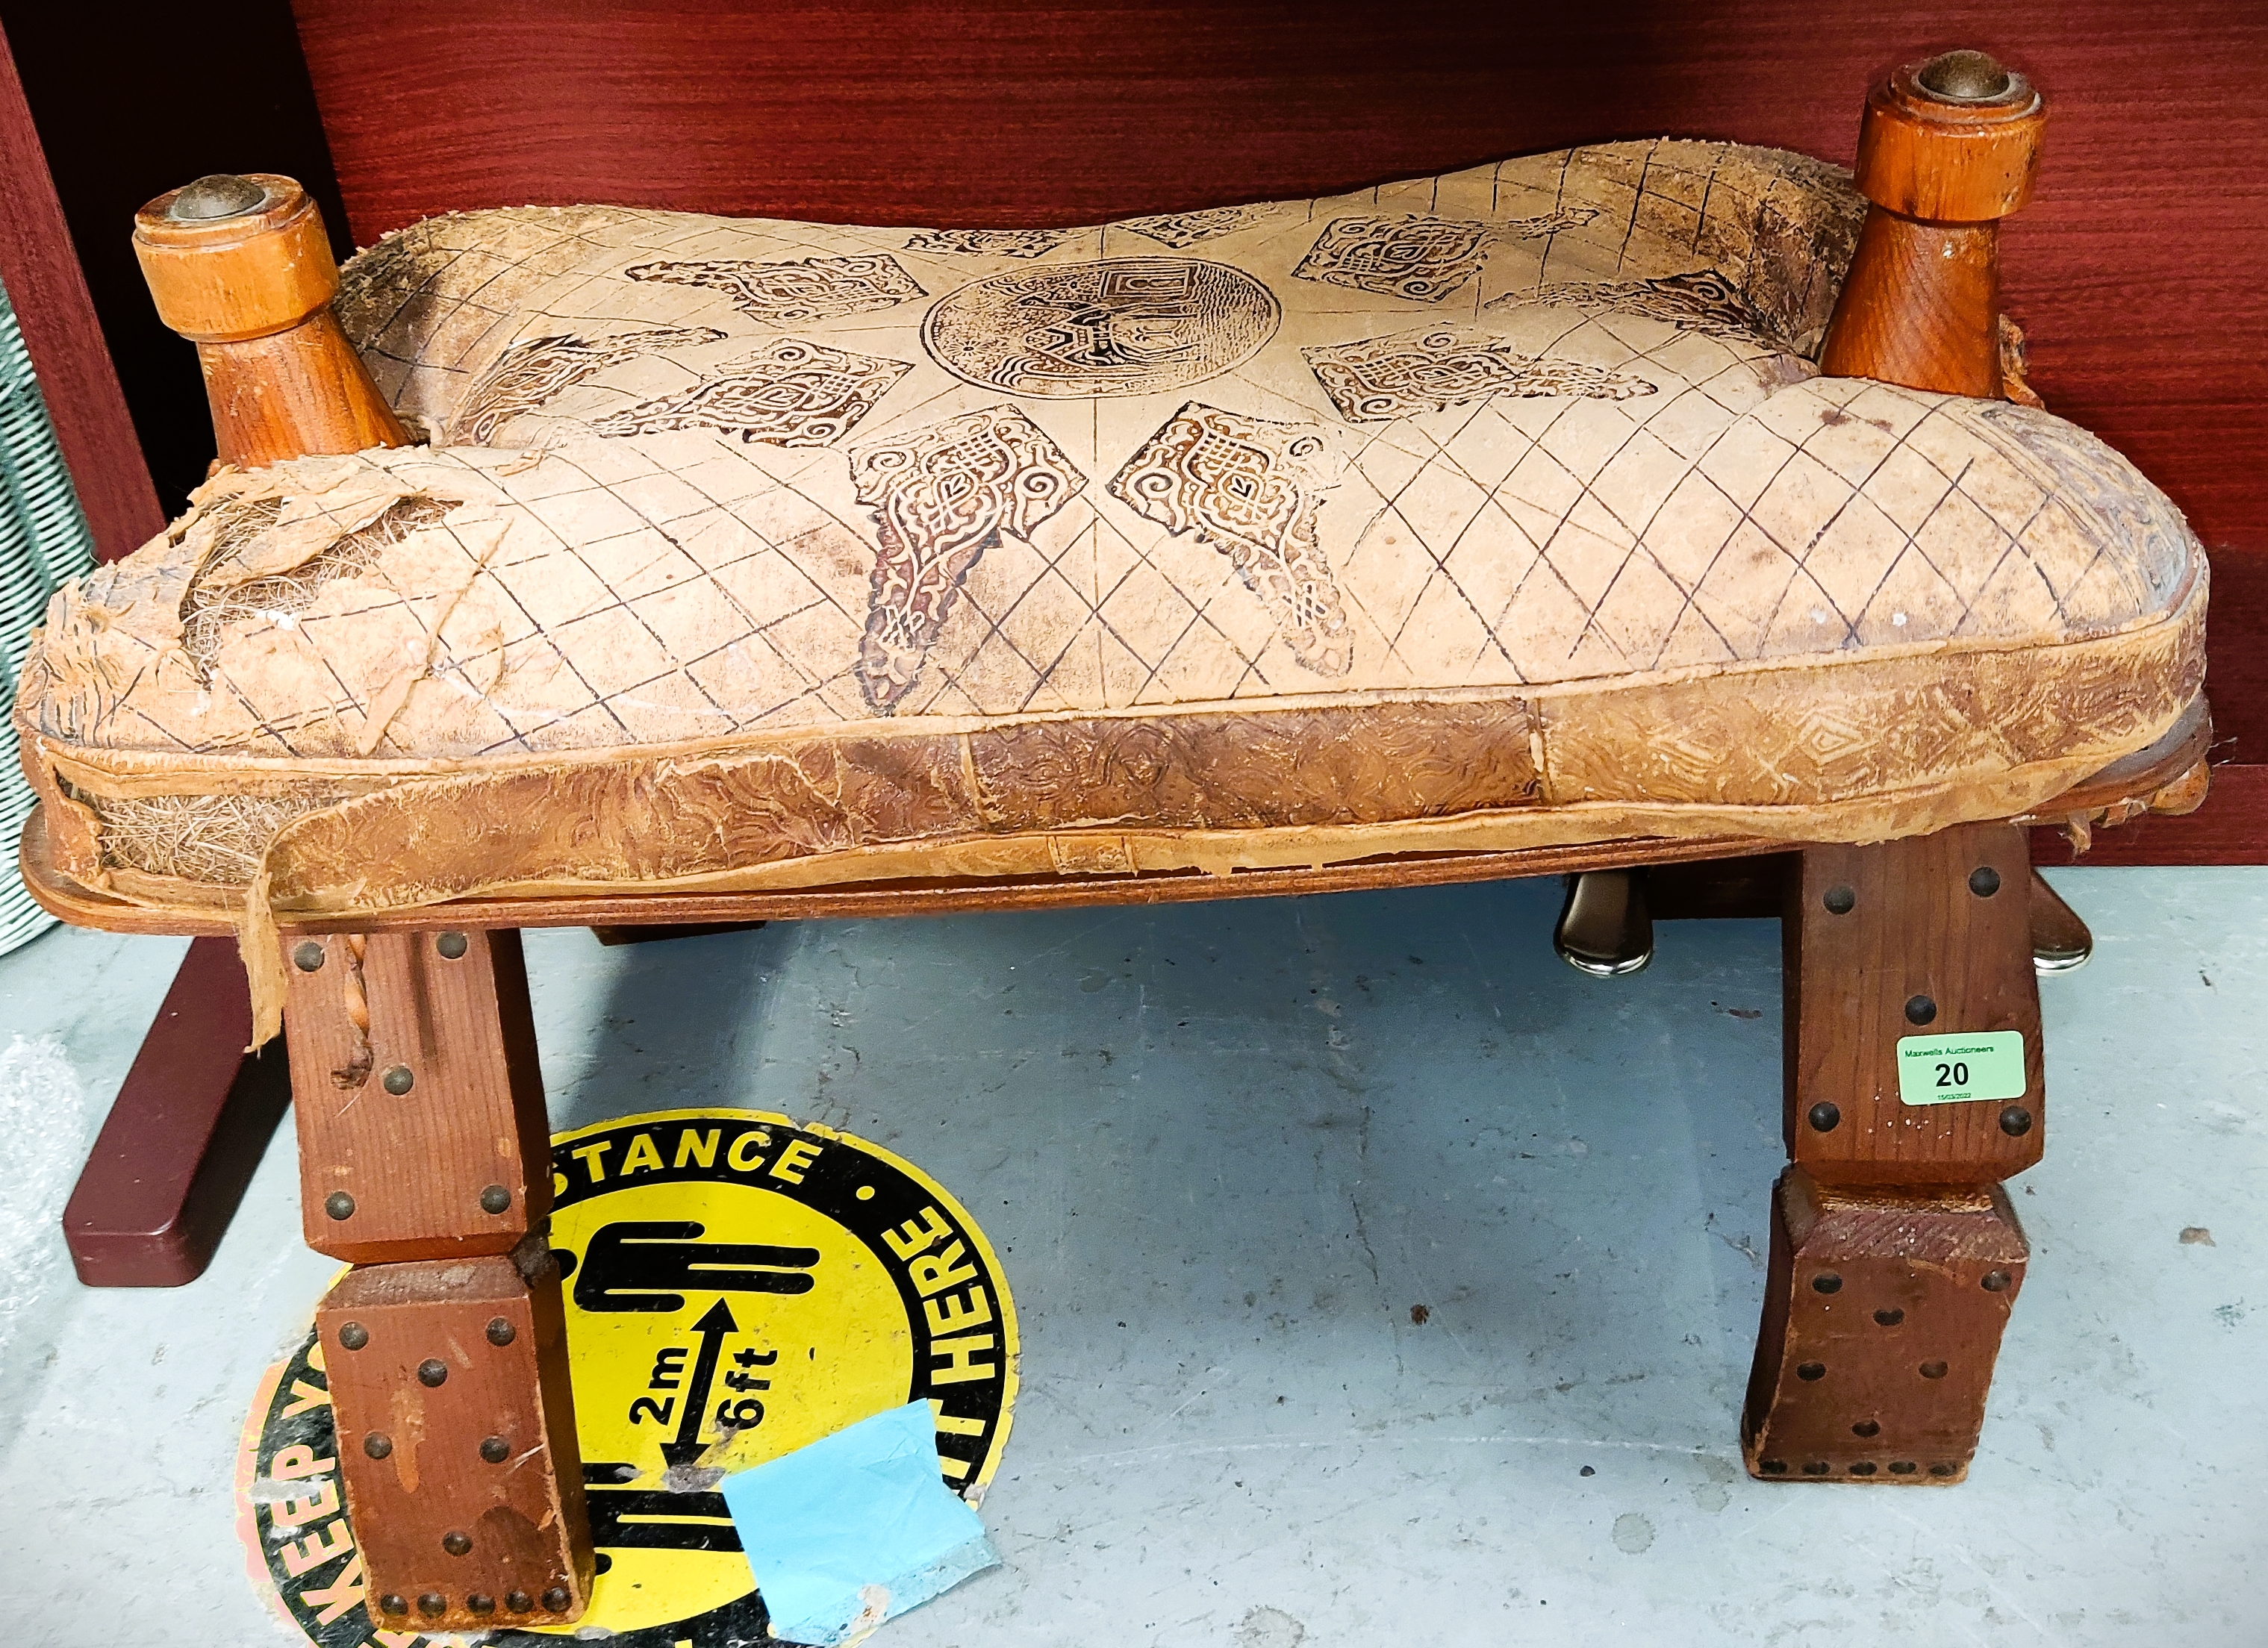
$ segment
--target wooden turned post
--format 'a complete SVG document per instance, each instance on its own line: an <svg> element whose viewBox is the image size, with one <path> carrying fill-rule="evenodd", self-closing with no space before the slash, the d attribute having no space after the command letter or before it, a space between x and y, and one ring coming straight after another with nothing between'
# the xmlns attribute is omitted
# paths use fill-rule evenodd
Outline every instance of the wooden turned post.
<svg viewBox="0 0 2268 1648"><path fill-rule="evenodd" d="M2044 100L2030 82L1979 51L1956 51L1898 69L1873 85L1862 119L1855 180L1872 205L1823 342L1820 360L1826 375L1869 377L1909 386L1983 398L2003 395L1998 255L1998 221L2023 206L2031 194L2045 116Z"/></svg>
<svg viewBox="0 0 2268 1648"><path fill-rule="evenodd" d="M1787 874L1783 898L1785 1130L1792 1163L1776 1192L1765 1304L1742 1430L1748 1469L1761 1480L1946 1483L1963 1479L1974 1453L2003 1327L2029 1253L2001 1181L2037 1163L2044 1137L2043 1062L2033 936L2036 916L2026 832L2011 823L1980 823L1870 847L1808 847ZM1895 70L1872 86L1863 117L1855 178L1871 207L1821 349L1822 372L1984 399L2004 395L1997 224L2030 196L2045 108L2032 84L1979 51L1956 51ZM1902 1078L1901 1067L1931 1034L1995 1044L1995 1080L1969 1089L1958 1054L1944 1064L1945 1102Z"/></svg>
<svg viewBox="0 0 2268 1648"><path fill-rule="evenodd" d="M340 1467L372 1618L384 1630L465 1630L571 1622L586 1605L593 1565L566 1356L559 1276L545 1237L552 1193L547 1127L518 931L342 935L287 940L287 1033L301 1150L303 1218L310 1247L354 1263L318 1310L338 1430Z"/></svg>
<svg viewBox="0 0 2268 1648"><path fill-rule="evenodd" d="M298 184L287 177L257 174L210 176L155 198L136 213L133 244L162 320L197 345L221 461L247 469L310 453L334 453L410 444L406 430L377 389L331 309L340 280L319 211Z"/></svg>
<svg viewBox="0 0 2268 1648"><path fill-rule="evenodd" d="M354 1265L317 1310L338 1430L340 1470L360 1558L365 1604L380 1637L572 1622L586 1608L594 1567L566 1357L559 1276L545 1240L551 1195L548 1127L518 932L507 931L304 937L284 940L287 1044L301 1166L303 1225L309 1246ZM198 345L221 460L242 467L409 442L331 311L340 281L316 208L290 178L210 176L153 200L137 214L134 243L162 320Z"/></svg>

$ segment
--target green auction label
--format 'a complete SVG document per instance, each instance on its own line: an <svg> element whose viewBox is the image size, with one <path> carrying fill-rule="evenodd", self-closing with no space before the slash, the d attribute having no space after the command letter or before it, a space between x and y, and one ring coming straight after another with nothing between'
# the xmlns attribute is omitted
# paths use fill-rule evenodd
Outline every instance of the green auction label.
<svg viewBox="0 0 2268 1648"><path fill-rule="evenodd" d="M1907 1106L2021 1099L2027 1090L2023 1037L2018 1030L1902 1038L1896 1043L1900 1099Z"/></svg>

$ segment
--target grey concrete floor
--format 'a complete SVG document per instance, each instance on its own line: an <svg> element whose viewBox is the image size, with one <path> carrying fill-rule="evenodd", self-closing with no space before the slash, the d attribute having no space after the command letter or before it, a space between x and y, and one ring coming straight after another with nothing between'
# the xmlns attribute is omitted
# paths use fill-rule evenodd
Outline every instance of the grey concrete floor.
<svg viewBox="0 0 2268 1648"><path fill-rule="evenodd" d="M1023 1644L1292 1648L1364 1644L2268 1644L2268 871L2076 870L2053 877L2098 935L2091 967L2043 984L2052 1118L2048 1160L2013 1188L2035 1250L1972 1480L1952 1490L1749 1482L1737 1467L1735 1421L1758 1313L1769 1185L1779 1165L1778 931L1767 923L1673 925L1650 972L1611 983L1576 976L1550 953L1557 884L1530 883L1207 906L791 926L608 952L581 931L530 935L528 953L555 1124L721 1100L828 1122L917 1160L977 1214L1001 1253L1024 1319L1024 1387L1005 1461L983 1512L1005 1563L883 1632L902 1648ZM254 1599L232 1526L232 1461L257 1375L301 1335L333 1266L299 1247L290 1134L278 1137L210 1273L176 1292L83 1291L70 1277L53 1221L77 1162L169 980L180 944L59 931L0 962L0 1634L9 1644L233 1648L288 1640Z"/></svg>

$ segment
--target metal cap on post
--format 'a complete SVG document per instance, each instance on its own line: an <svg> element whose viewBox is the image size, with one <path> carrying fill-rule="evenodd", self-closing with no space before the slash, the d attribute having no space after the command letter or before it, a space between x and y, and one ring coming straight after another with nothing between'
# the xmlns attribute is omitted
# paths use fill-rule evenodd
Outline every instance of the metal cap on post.
<svg viewBox="0 0 2268 1648"><path fill-rule="evenodd" d="M1857 185L1873 203L1905 217L1942 223L1982 223L2010 215L2029 201L2036 172L2045 116L2044 100L2030 81L1981 51L1960 50L1896 70L1872 87L1862 121L1855 172Z"/></svg>
<svg viewBox="0 0 2268 1648"><path fill-rule="evenodd" d="M161 320L198 346L221 460L253 468L298 456L406 445L410 438L376 387L330 307L341 282L320 211L296 180L275 174L211 174L151 200L136 213L132 243Z"/></svg>
<svg viewBox="0 0 2268 1648"><path fill-rule="evenodd" d="M315 203L292 179L269 174L240 175L210 175L155 199L136 212L133 245L161 319L172 329L198 342L245 341L287 329L330 303L340 279Z"/></svg>
<svg viewBox="0 0 2268 1648"><path fill-rule="evenodd" d="M2033 191L2046 114L2044 99L2029 80L1983 51L1963 49L1902 66L1873 84L1862 118L1854 175L1871 208L1821 350L1820 365L1828 375L1870 377L1913 387L1989 398L2004 394L1998 258L1998 221L2024 206Z"/></svg>

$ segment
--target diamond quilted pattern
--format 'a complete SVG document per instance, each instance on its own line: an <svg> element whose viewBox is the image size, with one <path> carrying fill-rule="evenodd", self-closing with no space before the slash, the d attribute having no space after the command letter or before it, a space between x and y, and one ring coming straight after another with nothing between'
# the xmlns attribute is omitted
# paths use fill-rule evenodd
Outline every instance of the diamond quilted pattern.
<svg viewBox="0 0 2268 1648"><path fill-rule="evenodd" d="M324 798L334 776L532 770L558 757L662 762L643 798L705 763L795 746L828 830L867 830L829 740L940 739L943 790L972 780L978 739L1006 727L1117 727L1094 749L1048 754L1044 776L1069 799L1173 764L1145 732L1194 717L1320 716L1283 748L1371 752L1342 725L1417 705L1477 717L1438 757L1445 811L1548 798L1787 806L2015 759L2003 714L2058 739L2090 736L2086 712L2005 679L1990 692L1948 685L1955 665L2175 631L2196 601L2202 560L2177 511L2113 452L2044 412L1818 376L1811 362L1863 209L1840 176L1798 156L1668 140L1594 146L1331 197L1015 235L725 220L600 207L460 213L393 235L350 268L341 317L423 445L219 475L167 536L58 596L18 711L30 733L75 751L158 758ZM2124 736L2149 717L2092 675L2079 695ZM2176 684L2195 670L2193 625L2151 655ZM1013 786L993 769L986 806L1012 810Z"/></svg>

